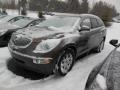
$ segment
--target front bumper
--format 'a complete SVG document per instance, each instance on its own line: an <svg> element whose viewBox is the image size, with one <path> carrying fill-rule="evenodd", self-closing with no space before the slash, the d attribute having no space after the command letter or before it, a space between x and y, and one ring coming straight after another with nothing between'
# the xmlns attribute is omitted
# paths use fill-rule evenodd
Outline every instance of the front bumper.
<svg viewBox="0 0 120 90"><path fill-rule="evenodd" d="M10 52L15 61L20 65L21 65L25 68L33 71L45 74L51 74L53 71L55 67L55 60L52 59L54 58L49 58L47 57L43 58L39 57L31 56L24 54L21 53L14 50L13 50L8 46ZM36 62L37 61L39 62Z"/></svg>

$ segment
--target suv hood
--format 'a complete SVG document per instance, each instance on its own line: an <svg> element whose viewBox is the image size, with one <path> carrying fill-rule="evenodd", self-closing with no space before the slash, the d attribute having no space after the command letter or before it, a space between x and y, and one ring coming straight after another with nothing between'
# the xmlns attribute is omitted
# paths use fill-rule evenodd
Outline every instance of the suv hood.
<svg viewBox="0 0 120 90"><path fill-rule="evenodd" d="M50 39L55 38L60 38L64 37L64 35L69 33L71 32L66 32L61 30L57 30L57 28L53 27L40 27L34 26L36 27L25 28L27 29L19 30L15 33L18 34L20 34L27 35L27 36L35 39L35 38L39 39L38 38Z"/></svg>

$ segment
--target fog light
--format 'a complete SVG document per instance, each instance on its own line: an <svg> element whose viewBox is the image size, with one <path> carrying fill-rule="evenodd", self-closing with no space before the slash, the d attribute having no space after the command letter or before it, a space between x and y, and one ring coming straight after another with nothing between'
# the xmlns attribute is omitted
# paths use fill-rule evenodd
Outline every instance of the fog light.
<svg viewBox="0 0 120 90"><path fill-rule="evenodd" d="M33 63L38 64L42 63L41 62L41 60L35 59L33 59Z"/></svg>
<svg viewBox="0 0 120 90"><path fill-rule="evenodd" d="M47 64L51 62L51 58L45 58L43 59L33 59L33 63L38 64Z"/></svg>

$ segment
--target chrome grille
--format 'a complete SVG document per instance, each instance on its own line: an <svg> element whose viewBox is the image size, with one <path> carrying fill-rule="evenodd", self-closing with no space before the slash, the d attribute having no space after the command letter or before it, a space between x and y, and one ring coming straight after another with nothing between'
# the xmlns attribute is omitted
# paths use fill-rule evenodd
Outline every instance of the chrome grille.
<svg viewBox="0 0 120 90"><path fill-rule="evenodd" d="M17 47L22 48L26 47L30 45L32 41L31 38L28 37L28 36L20 34L12 36L11 40L13 45Z"/></svg>

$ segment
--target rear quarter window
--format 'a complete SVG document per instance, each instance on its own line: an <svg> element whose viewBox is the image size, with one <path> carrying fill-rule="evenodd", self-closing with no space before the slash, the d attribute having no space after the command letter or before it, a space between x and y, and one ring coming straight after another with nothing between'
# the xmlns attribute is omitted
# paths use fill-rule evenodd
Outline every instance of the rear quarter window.
<svg viewBox="0 0 120 90"><path fill-rule="evenodd" d="M98 19L97 20L99 26L104 26L104 24L102 20Z"/></svg>
<svg viewBox="0 0 120 90"><path fill-rule="evenodd" d="M102 20L94 18L91 18L92 28L97 28L105 25L103 23Z"/></svg>

